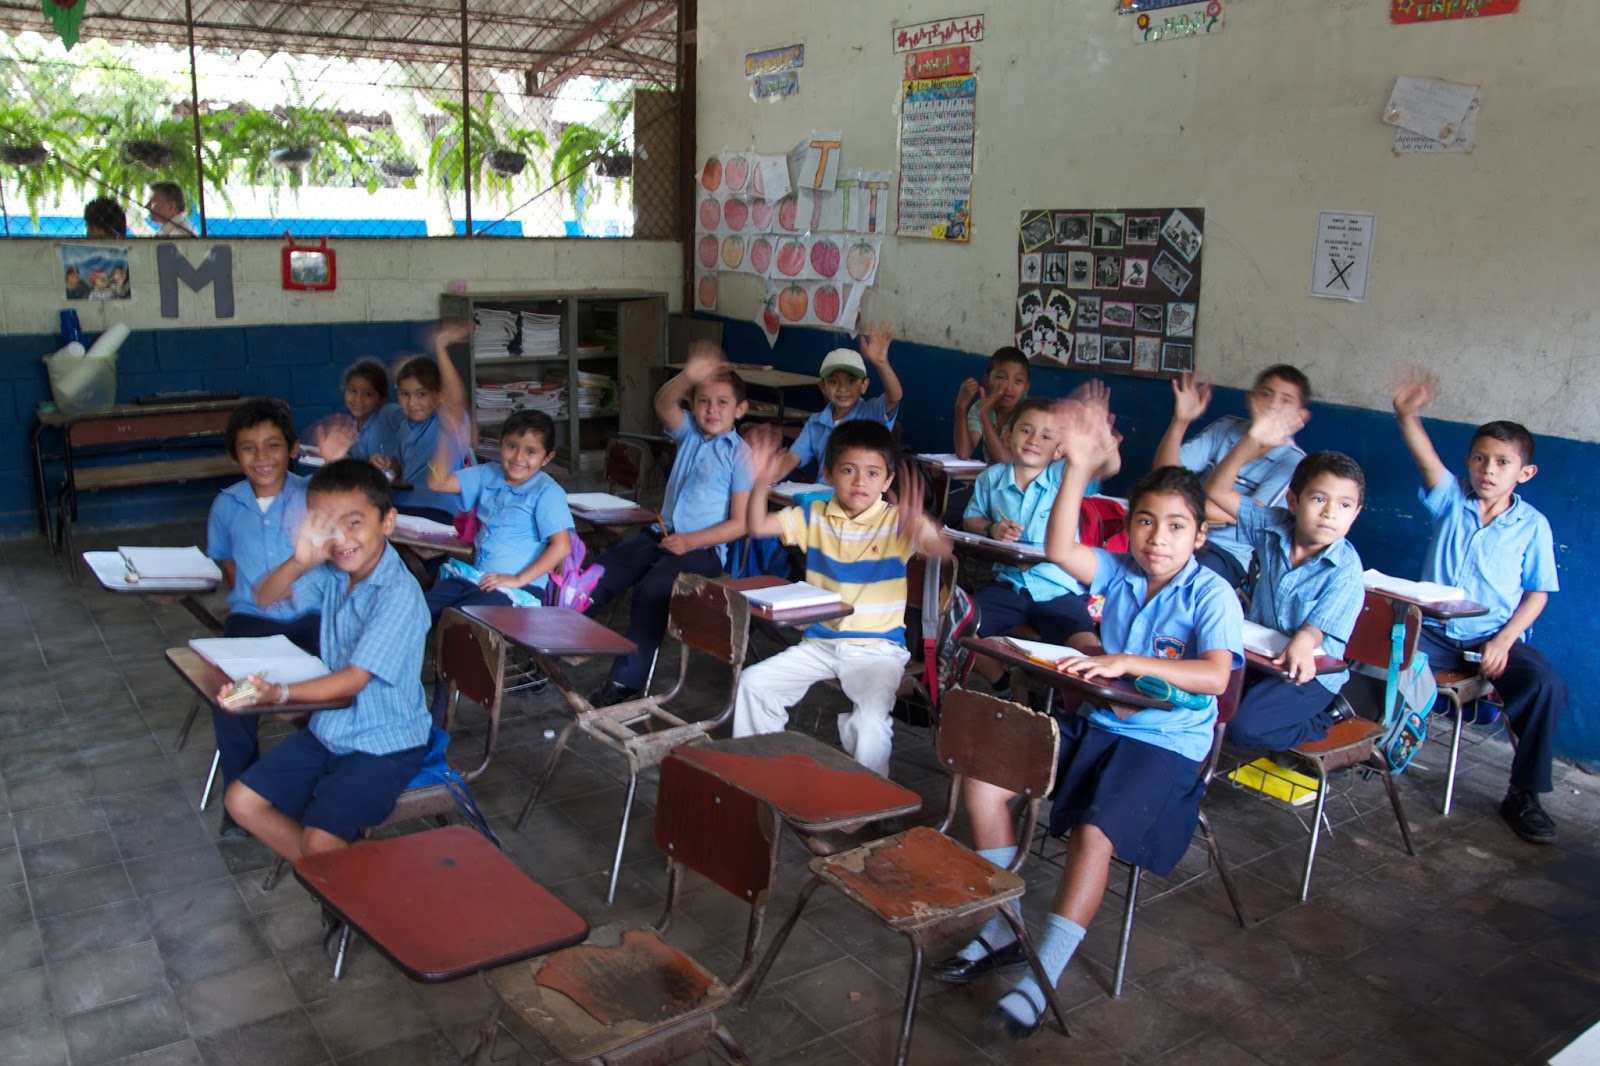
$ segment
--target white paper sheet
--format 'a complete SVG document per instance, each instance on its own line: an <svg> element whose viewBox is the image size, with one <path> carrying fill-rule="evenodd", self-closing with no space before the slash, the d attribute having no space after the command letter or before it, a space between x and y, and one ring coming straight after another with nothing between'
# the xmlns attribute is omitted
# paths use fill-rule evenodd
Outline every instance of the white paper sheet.
<svg viewBox="0 0 1600 1066"><path fill-rule="evenodd" d="M842 602L842 598L838 593L821 589L802 581L767 588L744 590L743 595L752 602L768 607L775 612L830 605Z"/></svg>
<svg viewBox="0 0 1600 1066"><path fill-rule="evenodd" d="M178 547L150 547L118 546L118 552L128 569L137 575L140 581L168 581L175 580L221 582L222 574L217 565L196 546Z"/></svg>
<svg viewBox="0 0 1600 1066"><path fill-rule="evenodd" d="M1478 86L1455 83L1432 79L1401 76L1397 80L1384 110L1384 121L1446 144L1456 141L1470 108L1481 90Z"/></svg>
<svg viewBox="0 0 1600 1066"><path fill-rule="evenodd" d="M582 511L624 509L635 508L639 506L638 502L608 493L571 493L566 497L570 509Z"/></svg>
<svg viewBox="0 0 1600 1066"><path fill-rule="evenodd" d="M1422 602L1447 602L1465 600L1466 596L1464 589L1432 582L1414 581L1388 575L1374 569L1367 569L1363 576L1365 587L1376 591L1392 593Z"/></svg>
<svg viewBox="0 0 1600 1066"><path fill-rule="evenodd" d="M189 640L189 647L228 676L232 681L240 681L253 672L259 674L267 681L278 684L293 684L330 674L330 669L320 658L311 655L292 643L286 636L279 634L267 637L233 638L203 638Z"/></svg>
<svg viewBox="0 0 1600 1066"><path fill-rule="evenodd" d="M1375 215L1325 211L1319 213L1318 229L1313 261L1310 295L1361 303L1366 299L1375 226Z"/></svg>

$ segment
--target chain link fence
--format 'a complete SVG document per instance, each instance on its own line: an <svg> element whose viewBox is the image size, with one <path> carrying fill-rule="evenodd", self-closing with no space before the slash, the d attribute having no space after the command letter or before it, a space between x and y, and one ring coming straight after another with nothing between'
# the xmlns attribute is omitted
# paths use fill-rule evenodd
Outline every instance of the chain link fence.
<svg viewBox="0 0 1600 1066"><path fill-rule="evenodd" d="M0 9L0 219L7 237L147 236L184 230L218 238L270 237L568 236L670 238L678 236L680 103L676 0L554 1L470 0L466 9L425 0L382 0L356 7L274 0L128 0L115 15L91 11L72 50L17 9Z"/></svg>

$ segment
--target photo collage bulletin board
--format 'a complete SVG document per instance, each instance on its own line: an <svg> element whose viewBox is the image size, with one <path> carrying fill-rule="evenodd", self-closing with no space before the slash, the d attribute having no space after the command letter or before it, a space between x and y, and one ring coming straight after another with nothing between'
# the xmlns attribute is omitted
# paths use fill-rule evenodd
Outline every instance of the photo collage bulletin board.
<svg viewBox="0 0 1600 1066"><path fill-rule="evenodd" d="M1015 342L1034 365L1067 366L1135 376L1172 377L1195 368L1204 220L1203 208L1024 210L1019 229L1019 274Z"/></svg>

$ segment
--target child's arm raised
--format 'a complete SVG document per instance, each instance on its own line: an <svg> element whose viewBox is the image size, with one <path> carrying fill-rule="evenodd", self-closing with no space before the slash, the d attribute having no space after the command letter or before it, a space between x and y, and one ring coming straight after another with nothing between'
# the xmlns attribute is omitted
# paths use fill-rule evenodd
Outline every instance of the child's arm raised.
<svg viewBox="0 0 1600 1066"><path fill-rule="evenodd" d="M959 390L955 405L953 451L963 459L971 458L981 437L974 435L968 423L968 413L974 399L982 395L984 390L977 379L969 378L964 381Z"/></svg>
<svg viewBox="0 0 1600 1066"><path fill-rule="evenodd" d="M1437 395L1439 384L1437 377L1430 371L1416 367L1407 367L1393 396L1393 406L1402 437L1420 472L1425 488L1430 490L1449 477L1448 469L1440 458L1421 422L1421 413Z"/></svg>
<svg viewBox="0 0 1600 1066"><path fill-rule="evenodd" d="M1255 504L1238 493L1236 486L1239 473L1244 465L1261 457L1289 440L1306 422L1300 410L1266 409L1254 414L1249 428L1207 478L1204 486L1209 502L1226 515L1230 522L1236 520L1241 507Z"/></svg>
<svg viewBox="0 0 1600 1066"><path fill-rule="evenodd" d="M755 537L775 537L781 534L781 524L777 514L769 510L768 501L771 485L794 467L790 460L798 461L798 457L784 447L781 432L774 424L762 424L751 427L746 439L751 451L753 485L744 510L748 535Z"/></svg>
<svg viewBox="0 0 1600 1066"><path fill-rule="evenodd" d="M681 405L696 386L712 378L726 367L726 360L721 350L711 343L702 341L691 346L684 370L664 383L654 397L654 408L660 422L669 432L676 432L683 426L686 415Z"/></svg>
<svg viewBox="0 0 1600 1066"><path fill-rule="evenodd" d="M1192 372L1185 372L1172 382L1175 400L1173 414L1168 427L1157 447L1153 467L1182 466L1181 450L1184 439L1190 425L1204 415L1212 395L1212 386L1208 380L1198 377Z"/></svg>
<svg viewBox="0 0 1600 1066"><path fill-rule="evenodd" d="M904 395L902 384L888 360L888 353L893 337L892 327L886 321L868 325L868 332L863 334L861 340L861 353L878 370L883 386L884 407L886 414L893 414Z"/></svg>
<svg viewBox="0 0 1600 1066"><path fill-rule="evenodd" d="M1082 501L1091 473L1102 464L1108 451L1115 447L1104 411L1101 407L1079 400L1059 401L1052 409L1066 461L1061 485L1051 511L1045 539L1046 557L1087 587L1093 581L1098 565L1096 550L1080 544L1077 538Z"/></svg>
<svg viewBox="0 0 1600 1066"><path fill-rule="evenodd" d="M451 345L469 342L472 327L464 320L445 320L436 330L432 345L435 361L439 369L441 388L441 408L448 407L463 411L467 409L468 392L448 351Z"/></svg>
<svg viewBox="0 0 1600 1066"><path fill-rule="evenodd" d="M463 321L450 321L441 325L435 336L433 348L440 375L441 391L438 413L443 432L438 434L434 456L428 467L427 487L434 492L458 494L462 488L456 474L457 454L452 445L470 423L466 389L448 353L448 345L468 340L471 328Z"/></svg>

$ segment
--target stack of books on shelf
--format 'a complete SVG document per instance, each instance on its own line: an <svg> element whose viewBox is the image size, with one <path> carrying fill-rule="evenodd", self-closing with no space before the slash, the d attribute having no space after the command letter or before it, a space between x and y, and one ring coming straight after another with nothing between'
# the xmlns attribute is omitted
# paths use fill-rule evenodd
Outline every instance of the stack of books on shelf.
<svg viewBox="0 0 1600 1066"><path fill-rule="evenodd" d="M561 315L524 311L520 313L522 355L526 358L553 357L561 355Z"/></svg>
<svg viewBox="0 0 1600 1066"><path fill-rule="evenodd" d="M473 312L473 325L471 342L474 358L479 361L503 360L512 358L511 347L516 339L518 323L516 312L479 308Z"/></svg>
<svg viewBox="0 0 1600 1066"><path fill-rule="evenodd" d="M577 378L576 396L572 395L573 389L568 388L568 402L576 402L578 417L591 417L615 403L616 387L614 380L604 375L580 371Z"/></svg>

